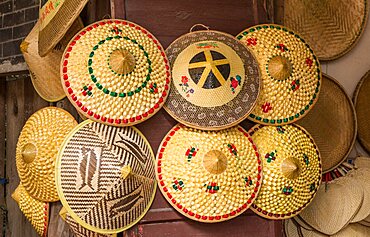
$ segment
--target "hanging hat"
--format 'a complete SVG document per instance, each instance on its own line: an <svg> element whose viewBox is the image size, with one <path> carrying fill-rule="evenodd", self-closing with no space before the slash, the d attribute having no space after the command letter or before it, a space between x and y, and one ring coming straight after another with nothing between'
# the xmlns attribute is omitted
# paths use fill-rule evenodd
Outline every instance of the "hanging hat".
<svg viewBox="0 0 370 237"><path fill-rule="evenodd" d="M344 88L333 78L327 75L323 74L320 95L313 109L303 118L296 123L302 126L311 134L319 148L322 160L323 173L333 170L341 164L351 151L356 138L357 126L355 110L351 100L346 93Z"/></svg>
<svg viewBox="0 0 370 237"><path fill-rule="evenodd" d="M46 56L62 39L73 24L73 23L79 16L85 5L87 4L88 0L49 0L40 8L39 15L39 20L40 24L39 26L38 37L39 41L38 46L39 55L42 57Z"/></svg>
<svg viewBox="0 0 370 237"><path fill-rule="evenodd" d="M145 29L133 23L122 20L102 20L82 29L69 44L63 56L61 70L63 85L68 98L78 111L92 120L110 125L125 126L136 124L148 119L160 109L166 99L170 81L170 74L168 62L163 49L157 39Z"/></svg>
<svg viewBox="0 0 370 237"><path fill-rule="evenodd" d="M39 201L30 196L20 183L14 192L13 191L12 197L17 203L20 209L26 217L30 222L38 234L43 237L47 236L48 223L49 217L49 203Z"/></svg>
<svg viewBox="0 0 370 237"><path fill-rule="evenodd" d="M261 161L256 147L246 131L239 126L219 131L208 131L198 130L178 124L170 130L163 140L157 154L156 173L160 189L163 195L172 206L183 215L191 219L202 222L220 222L236 217L246 210L256 198L262 179L262 172Z"/></svg>
<svg viewBox="0 0 370 237"><path fill-rule="evenodd" d="M59 200L55 184L55 161L59 150L63 141L67 135L77 124L74 118L65 110L55 107L46 107L33 114L26 122L18 139L16 151L16 164L21 183L30 196L41 201L52 202Z"/></svg>
<svg viewBox="0 0 370 237"><path fill-rule="evenodd" d="M303 228L307 230L314 230L314 229L301 219L299 215L294 216L292 219L294 219L294 220L300 228Z"/></svg>
<svg viewBox="0 0 370 237"><path fill-rule="evenodd" d="M203 30L186 34L175 40L166 50L171 66L172 79L171 88L168 99L165 105L166 111L174 118L180 122L191 127L207 130L216 130L233 126L245 119L254 108L260 88L260 75L258 63L251 51L229 34L211 30Z"/></svg>
<svg viewBox="0 0 370 237"><path fill-rule="evenodd" d="M337 233L331 236L332 237L366 237L370 236L370 228L357 223L353 224L351 224Z"/></svg>
<svg viewBox="0 0 370 237"><path fill-rule="evenodd" d="M20 45L20 48L29 69L32 83L36 91L40 96L40 97L49 102L53 102L61 100L66 96L60 81L60 64L65 44L55 48L49 53L45 57L41 57L38 52L38 46L39 40L38 36L40 21L38 21L29 34ZM65 40L68 40L83 27L81 20L77 19L66 34Z"/></svg>
<svg viewBox="0 0 370 237"><path fill-rule="evenodd" d="M321 78L321 68L319 62L311 49L300 36L296 34L292 31L282 26L268 24L270 25L260 25L252 27L240 33L237 38L249 48L255 54L260 65L262 81L262 89L258 98L256 107L249 116L249 119L267 125L281 125L294 122L302 118L314 105L317 99L320 88Z"/></svg>
<svg viewBox="0 0 370 237"><path fill-rule="evenodd" d="M359 209L355 215L350 222L353 223L358 222L370 216L370 182L369 184L370 176L370 169L368 168L358 168L360 169L353 170L347 174L349 178L350 178L354 179L363 190L363 201Z"/></svg>
<svg viewBox="0 0 370 237"><path fill-rule="evenodd" d="M300 236L301 237L328 237L330 236L321 233L314 230L308 230L301 227L298 228L298 229ZM350 237L349 235L348 237Z"/></svg>
<svg viewBox="0 0 370 237"><path fill-rule="evenodd" d="M135 127L127 127L121 128L109 126L89 120L86 120L76 127L69 135L64 142L58 157L56 169L56 183L61 202L73 219L84 228L102 234L118 233L129 228L138 222L148 210L154 198L156 187L154 164L155 160L153 152L146 138Z"/></svg>
<svg viewBox="0 0 370 237"><path fill-rule="evenodd" d="M252 210L260 216L271 219L284 219L292 217L296 215L306 207L312 200L316 192L321 181L321 162L319 152L312 138L301 126L294 125L276 126L278 127L257 125L249 131L263 159L263 168L264 180L259 194L252 206Z"/></svg>
<svg viewBox="0 0 370 237"><path fill-rule="evenodd" d="M354 102L357 116L358 126L358 139L361 144L366 150L368 152L370 152L370 125L369 121L370 113L370 71L368 71L362 78L358 84L354 93Z"/></svg>
<svg viewBox="0 0 370 237"><path fill-rule="evenodd" d="M352 49L358 41L365 28L368 16L368 0L347 1L347 0L332 1L312 0L308 1L294 0L286 0L284 3L284 25L298 32L303 37L316 53L320 60L332 60L340 57Z"/></svg>
<svg viewBox="0 0 370 237"><path fill-rule="evenodd" d="M286 219L288 220L284 220L284 233L286 237L300 237L298 229L299 228L293 219Z"/></svg>
<svg viewBox="0 0 370 237"><path fill-rule="evenodd" d="M355 167L358 168L370 168L370 157L357 157L354 162L355 162Z"/></svg>

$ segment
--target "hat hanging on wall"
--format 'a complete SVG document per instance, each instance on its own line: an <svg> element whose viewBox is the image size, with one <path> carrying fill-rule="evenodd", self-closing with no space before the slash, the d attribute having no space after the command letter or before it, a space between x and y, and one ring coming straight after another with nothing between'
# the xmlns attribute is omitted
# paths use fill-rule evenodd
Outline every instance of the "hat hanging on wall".
<svg viewBox="0 0 370 237"><path fill-rule="evenodd" d="M257 125L249 131L253 140L258 148L263 160L263 168L264 180L260 191L257 198L252 205L252 210L257 214L263 217L271 219L283 219L290 218L296 215L306 207L313 199L321 181L321 162L319 152L311 136L300 126L293 124L292 125L276 126L278 127L270 126Z"/></svg>
<svg viewBox="0 0 370 237"><path fill-rule="evenodd" d="M56 168L56 183L61 202L73 219L84 228L102 234L109 234L121 232L136 224L147 212L154 198L156 187L154 164L155 160L153 152L146 138L135 127L126 127L122 128L104 125L87 119L76 127L65 140L59 153Z"/></svg>
<svg viewBox="0 0 370 237"><path fill-rule="evenodd" d="M204 131L191 128L178 124L170 130L163 140L157 153L156 174L160 189L163 195L174 208L186 217L197 221L210 223L224 221L238 216L248 208L256 197L262 182L262 170L261 161L256 147L246 131L239 126L219 131Z"/></svg>
<svg viewBox="0 0 370 237"><path fill-rule="evenodd" d="M217 130L234 126L246 118L253 108L256 102L260 88L260 74L257 61L251 51L229 34L211 30L200 30L202 31L191 32L180 37L173 42L166 50L171 66L172 80L170 93L167 101L164 107L168 113L178 121L191 127L207 130Z"/></svg>
<svg viewBox="0 0 370 237"><path fill-rule="evenodd" d="M322 162L322 168L324 173L333 170L341 164L351 151L356 138L357 128L356 113L351 100L346 93L344 88L333 78L323 73L320 95L313 109L303 118L296 123L305 128L313 137L320 151Z"/></svg>
<svg viewBox="0 0 370 237"><path fill-rule="evenodd" d="M300 237L299 234L299 228L296 222L292 219L286 219L288 220L284 220L283 225L284 229L284 233L286 237Z"/></svg>
<svg viewBox="0 0 370 237"><path fill-rule="evenodd" d="M73 116L66 111L56 107L46 107L31 115L25 124L18 139L16 150L16 164L21 183L30 196L41 201L52 202L59 200L55 184L55 161L59 150L63 141L67 135L77 124Z"/></svg>
<svg viewBox="0 0 370 237"><path fill-rule="evenodd" d="M320 60L332 60L340 57L353 48L362 34L365 28L368 16L369 8L368 0L361 0L349 1L345 0L329 1L313 0L309 1L293 0L286 0L284 3L284 25L298 32L307 42L312 48Z"/></svg>
<svg viewBox="0 0 370 237"><path fill-rule="evenodd" d="M145 29L138 25L124 20L104 20L92 24L83 29L70 42L63 56L61 68L61 80L68 98L79 112L92 120L110 125L125 126L136 124L148 119L160 109L167 97L170 81L170 68L164 51L157 39Z"/></svg>
<svg viewBox="0 0 370 237"><path fill-rule="evenodd" d="M321 68L319 62L311 49L300 36L283 26L269 24L254 26L242 32L236 37L244 44L255 54L260 66L262 81L262 89L258 98L256 106L248 118L254 121L267 125L280 125L292 123L304 117L314 105L317 99L319 93L321 80Z"/></svg>

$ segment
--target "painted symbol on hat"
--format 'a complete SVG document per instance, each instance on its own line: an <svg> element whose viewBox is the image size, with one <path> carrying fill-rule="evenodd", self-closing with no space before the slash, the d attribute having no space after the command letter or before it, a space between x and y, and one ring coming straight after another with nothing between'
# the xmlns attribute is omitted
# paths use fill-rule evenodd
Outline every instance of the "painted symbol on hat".
<svg viewBox="0 0 370 237"><path fill-rule="evenodd" d="M173 178L172 186L175 191L182 191L184 187L184 183L181 178L177 179L178 178Z"/></svg>
<svg viewBox="0 0 370 237"><path fill-rule="evenodd" d="M199 87L206 89L212 89L217 88L225 84L230 74L230 64L228 59L222 54L213 50L205 49L204 51L197 54L190 60L189 67L189 73L191 76L191 78L194 82Z"/></svg>
<svg viewBox="0 0 370 237"><path fill-rule="evenodd" d="M227 145L229 152L235 156L237 156L238 151L237 150L236 146L234 144L230 143L228 144Z"/></svg>
<svg viewBox="0 0 370 237"><path fill-rule="evenodd" d="M262 110L264 113L268 113L273 108L269 102L264 102L266 103L261 106Z"/></svg>
<svg viewBox="0 0 370 237"><path fill-rule="evenodd" d="M293 191L293 188L290 186L287 186L283 187L282 193L286 195L291 195Z"/></svg>
<svg viewBox="0 0 370 237"><path fill-rule="evenodd" d="M266 154L265 157L267 161L267 163L271 163L270 162L275 160L276 159L276 155L277 151L275 151L277 150L273 151L269 153Z"/></svg>
<svg viewBox="0 0 370 237"><path fill-rule="evenodd" d="M235 78L233 77L230 78L230 87L233 94L234 94L236 89L237 89L238 85L239 87L241 83L241 79L240 75L236 75Z"/></svg>
<svg viewBox="0 0 370 237"><path fill-rule="evenodd" d="M84 147L80 150L79 163L77 185L78 189L84 191L99 191L99 178L100 162L100 158L102 151L102 147L97 147L89 148Z"/></svg>
<svg viewBox="0 0 370 237"><path fill-rule="evenodd" d="M204 185L206 188L205 192L206 191L208 193L213 194L218 192L220 188L217 184L216 182L209 182L208 184L204 184Z"/></svg>
<svg viewBox="0 0 370 237"><path fill-rule="evenodd" d="M247 176L249 177L245 177L244 180L247 187L248 185L248 187L252 185L253 183L251 176Z"/></svg>
<svg viewBox="0 0 370 237"><path fill-rule="evenodd" d="M195 154L196 156L198 150L200 150L196 147L193 146L191 147L185 152L185 156L186 156L188 162L190 162L193 157L195 157Z"/></svg>
<svg viewBox="0 0 370 237"><path fill-rule="evenodd" d="M122 132L118 132L115 138L113 143L114 145L124 149L124 151L130 154L131 154L134 159L135 160L139 162L140 166L142 169L146 162L146 158L147 156L140 146L137 144L140 144L139 135L135 136L132 138ZM130 158L125 156L125 159Z"/></svg>

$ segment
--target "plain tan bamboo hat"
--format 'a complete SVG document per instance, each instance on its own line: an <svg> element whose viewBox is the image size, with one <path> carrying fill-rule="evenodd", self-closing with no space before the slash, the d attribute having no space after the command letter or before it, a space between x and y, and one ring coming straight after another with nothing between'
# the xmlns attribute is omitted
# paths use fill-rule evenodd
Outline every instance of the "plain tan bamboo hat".
<svg viewBox="0 0 370 237"><path fill-rule="evenodd" d="M350 222L353 223L358 222L364 219L369 216L370 216L370 181L369 183L370 177L370 169L368 168L358 168L360 169L353 170L347 174L348 176L356 181L363 190L363 201L361 206L355 215Z"/></svg>
<svg viewBox="0 0 370 237"><path fill-rule="evenodd" d="M262 170L261 161L255 145L245 130L238 126L223 130L215 131L207 131L191 128L178 124L172 128L164 138L157 154L156 173L160 190L168 202L181 214L193 220L210 223L228 220L239 215L249 207L258 194L262 179Z"/></svg>
<svg viewBox="0 0 370 237"><path fill-rule="evenodd" d="M63 141L67 135L77 124L73 116L66 111L56 107L46 107L34 113L27 121L24 126L18 139L16 150L16 163L19 177L22 185L32 197L41 201L51 202L59 200L55 184L55 161L59 150Z"/></svg>
<svg viewBox="0 0 370 237"><path fill-rule="evenodd" d="M368 11L369 5L367 0L334 0L330 1L314 0L307 1L297 0L286 0L284 3L284 25L291 28L299 33L311 46L320 60L332 60L340 57L352 49L357 42L365 28L368 16Z"/></svg>
<svg viewBox="0 0 370 237"><path fill-rule="evenodd" d="M257 125L250 129L250 133L263 159L263 172L264 178L262 186L257 198L252 205L252 210L257 214L263 217L271 219L285 219L290 218L296 215L306 207L313 199L321 181L321 162L319 152L311 136L300 126L293 124L292 125L276 126L269 126Z"/></svg>
<svg viewBox="0 0 370 237"><path fill-rule="evenodd" d="M298 228L298 229L300 237L328 237L330 236L321 233L314 230L308 230L301 227ZM347 236L350 237L352 236Z"/></svg>
<svg viewBox="0 0 370 237"><path fill-rule="evenodd" d="M284 220L284 233L286 237L300 237L299 232L299 228L293 219L286 219L288 220Z"/></svg>
<svg viewBox="0 0 370 237"><path fill-rule="evenodd" d="M370 157L357 157L355 160L355 167L358 168L370 168Z"/></svg>
<svg viewBox="0 0 370 237"><path fill-rule="evenodd" d="M332 237L366 237L370 236L370 228L357 223L355 223L349 225L337 233L331 236Z"/></svg>
<svg viewBox="0 0 370 237"><path fill-rule="evenodd" d="M262 89L259 95L256 106L248 118L253 121L267 125L280 125L292 123L304 117L312 108L317 100L320 89L321 81L321 67L315 55L310 47L299 35L283 26L268 24L264 24L251 27L242 32L236 37L254 53L260 66L262 81Z"/></svg>

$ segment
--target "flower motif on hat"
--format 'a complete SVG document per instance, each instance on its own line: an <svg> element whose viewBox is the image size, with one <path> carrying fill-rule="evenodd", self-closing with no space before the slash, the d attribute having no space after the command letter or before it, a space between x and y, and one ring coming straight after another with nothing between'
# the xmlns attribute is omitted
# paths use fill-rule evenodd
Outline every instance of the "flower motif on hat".
<svg viewBox="0 0 370 237"><path fill-rule="evenodd" d="M291 195L293 191L293 188L290 186L285 186L282 191L283 194L287 195Z"/></svg>
<svg viewBox="0 0 370 237"><path fill-rule="evenodd" d="M273 151L269 153L266 154L265 157L266 158L268 163L270 163L270 162L275 160L276 158L276 152L278 151L274 150L276 151Z"/></svg>
<svg viewBox="0 0 370 237"><path fill-rule="evenodd" d="M297 91L300 87L300 80L298 79L296 80L294 80L291 84L291 89L293 92Z"/></svg>
<svg viewBox="0 0 370 237"><path fill-rule="evenodd" d="M283 44L282 43L277 45L276 44L276 48L280 49L281 52L284 52L289 51L287 47Z"/></svg>
<svg viewBox="0 0 370 237"><path fill-rule="evenodd" d="M205 187L206 185L206 192L212 194L216 193L220 188L217 184L216 182L209 182L208 184L204 184Z"/></svg>
<svg viewBox="0 0 370 237"><path fill-rule="evenodd" d="M183 92L185 92L187 97L191 96L189 95L193 93L194 93L194 89L192 88L189 89L189 80L187 76L182 76L181 81L181 83L179 84L181 87Z"/></svg>
<svg viewBox="0 0 370 237"><path fill-rule="evenodd" d="M153 82L149 85L149 89L150 93L158 93L157 83L153 83Z"/></svg>
<svg viewBox="0 0 370 237"><path fill-rule="evenodd" d="M265 102L261 107L263 112L266 113L268 113L271 109L272 111L272 107L273 108L269 102Z"/></svg>
<svg viewBox="0 0 370 237"><path fill-rule="evenodd" d="M92 96L93 92L92 94L92 86L88 86L84 85L82 89L82 94L85 96L89 95L87 96Z"/></svg>
<svg viewBox="0 0 370 237"><path fill-rule="evenodd" d="M179 179L174 177L172 184L173 189L176 191L182 191L184 187L184 183L183 183L182 179Z"/></svg>
<svg viewBox="0 0 370 237"><path fill-rule="evenodd" d="M230 87L233 94L234 94L237 87L240 86L241 82L241 78L240 75L236 75L235 78L233 77L230 78Z"/></svg>
<svg viewBox="0 0 370 237"><path fill-rule="evenodd" d="M253 183L253 182L250 176L246 177L245 176L244 180L246 184L247 187L248 185L248 187L252 185Z"/></svg>
<svg viewBox="0 0 370 237"><path fill-rule="evenodd" d="M251 46L251 45L255 46L257 43L257 38L249 38L245 41L247 42L247 46Z"/></svg>
<svg viewBox="0 0 370 237"><path fill-rule="evenodd" d="M306 58L305 62L307 66L312 67L313 63L313 60L309 58Z"/></svg>
<svg viewBox="0 0 370 237"><path fill-rule="evenodd" d="M193 157L197 154L197 152L199 149L193 146L191 147L186 151L185 156L187 157L187 161L190 162Z"/></svg>
<svg viewBox="0 0 370 237"><path fill-rule="evenodd" d="M227 143L228 150L229 148L230 153L236 156L237 156L237 151L238 153L236 146L234 144L230 143L228 145Z"/></svg>

